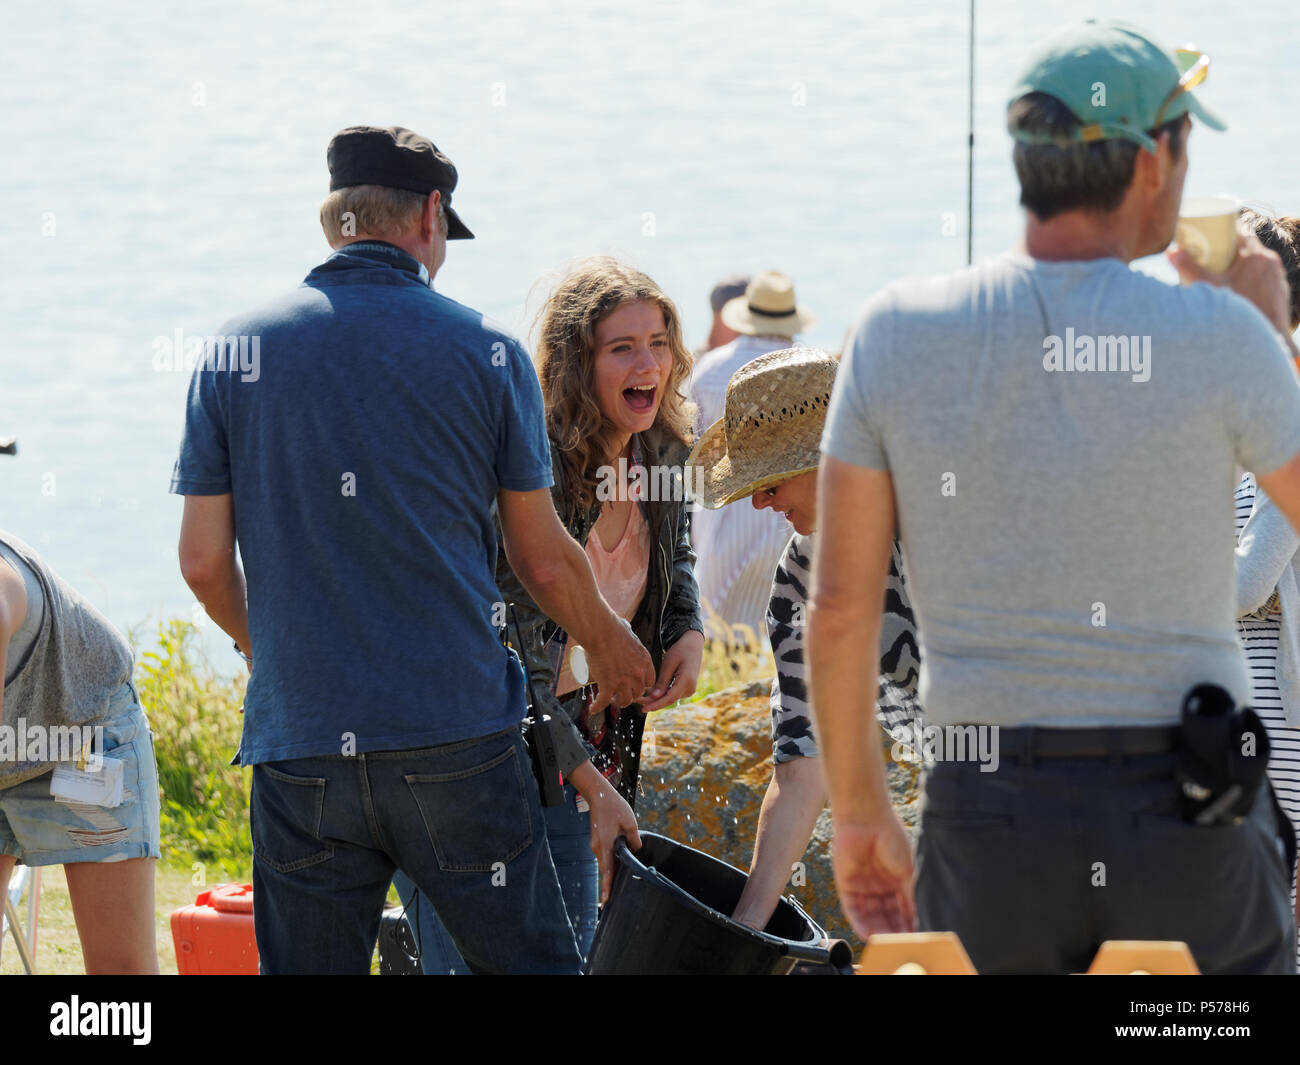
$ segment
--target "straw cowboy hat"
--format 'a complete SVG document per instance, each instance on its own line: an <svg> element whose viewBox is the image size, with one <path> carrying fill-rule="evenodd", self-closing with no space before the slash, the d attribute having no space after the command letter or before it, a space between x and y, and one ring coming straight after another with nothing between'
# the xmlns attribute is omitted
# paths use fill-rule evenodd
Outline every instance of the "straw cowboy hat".
<svg viewBox="0 0 1300 1065"><path fill-rule="evenodd" d="M819 447L838 361L835 356L816 349L793 347L764 354L741 367L730 379L725 398L724 416L705 431L687 459L689 467L702 467L702 474L692 473L691 481L703 494L696 501L713 510L818 467Z"/></svg>
<svg viewBox="0 0 1300 1065"><path fill-rule="evenodd" d="M787 275L776 271L765 271L753 276L743 295L730 300L722 307L721 317L724 324L739 333L750 335L776 335L791 338L815 324L817 318L808 307L796 305L793 283Z"/></svg>

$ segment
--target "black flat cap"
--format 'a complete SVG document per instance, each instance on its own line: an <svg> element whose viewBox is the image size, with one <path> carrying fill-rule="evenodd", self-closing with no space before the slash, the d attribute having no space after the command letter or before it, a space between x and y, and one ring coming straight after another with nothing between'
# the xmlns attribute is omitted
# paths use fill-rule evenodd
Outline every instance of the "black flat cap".
<svg viewBox="0 0 1300 1065"><path fill-rule="evenodd" d="M448 222L448 239L472 239L474 235L451 207L451 196L459 178L455 166L430 140L402 127L381 128L366 126L356 126L342 130L333 137L326 149L331 191L358 185L378 185L427 194L436 189L440 192Z"/></svg>

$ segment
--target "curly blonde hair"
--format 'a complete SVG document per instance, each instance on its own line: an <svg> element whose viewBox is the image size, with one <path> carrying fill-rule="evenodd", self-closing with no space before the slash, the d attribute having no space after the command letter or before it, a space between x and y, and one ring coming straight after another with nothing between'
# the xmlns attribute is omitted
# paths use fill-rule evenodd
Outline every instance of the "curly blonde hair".
<svg viewBox="0 0 1300 1065"><path fill-rule="evenodd" d="M572 265L549 296L538 315L536 359L546 412L547 430L558 453L567 484L585 507L595 503L599 466L606 461L607 447L615 427L601 412L594 390L595 335L599 322L623 305L638 302L652 302L662 310L673 360L667 387L653 423L689 446L694 408L684 392L694 363L684 341L676 307L653 280L644 273L605 255L583 259Z"/></svg>

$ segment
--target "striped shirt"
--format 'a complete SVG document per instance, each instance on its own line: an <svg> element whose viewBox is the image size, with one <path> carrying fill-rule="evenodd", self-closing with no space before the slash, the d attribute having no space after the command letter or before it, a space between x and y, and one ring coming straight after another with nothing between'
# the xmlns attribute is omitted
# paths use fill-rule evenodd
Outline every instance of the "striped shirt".
<svg viewBox="0 0 1300 1065"><path fill-rule="evenodd" d="M803 641L814 536L793 536L773 579L767 617L769 635L777 668L770 695L774 762L781 763L801 757L818 757L807 690L807 671ZM920 717L917 689L920 660L914 617L904 579L899 544L894 542L881 621L879 686L876 716L887 733L893 735L900 726L906 726L911 734Z"/></svg>
<svg viewBox="0 0 1300 1065"><path fill-rule="evenodd" d="M1300 825L1300 729L1287 727L1276 673L1281 622L1281 612L1275 592L1262 606L1238 619L1237 625L1251 680L1251 704L1264 724L1270 743L1268 777L1279 802L1294 828ZM1254 476L1248 473L1241 480L1235 494L1236 534L1239 538L1253 510L1256 488ZM1292 909L1295 903L1295 886L1293 869L1292 892ZM1297 960L1300 965L1300 942L1297 943ZM1300 830L1296 843L1300 846Z"/></svg>

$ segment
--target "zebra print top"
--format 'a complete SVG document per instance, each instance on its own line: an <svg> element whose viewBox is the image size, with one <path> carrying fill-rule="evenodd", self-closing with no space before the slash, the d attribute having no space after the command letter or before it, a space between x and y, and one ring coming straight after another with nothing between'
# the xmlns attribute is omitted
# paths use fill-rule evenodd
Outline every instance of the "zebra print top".
<svg viewBox="0 0 1300 1065"><path fill-rule="evenodd" d="M769 636L777 668L770 695L774 762L779 763L818 755L813 733L811 711L807 701L807 676L803 650L803 641L813 536L793 536L776 571L767 616ZM920 713L917 691L920 660L914 616L903 576L901 552L896 540L892 550L881 623L880 672L876 716L887 733L893 734L900 725L919 725Z"/></svg>

